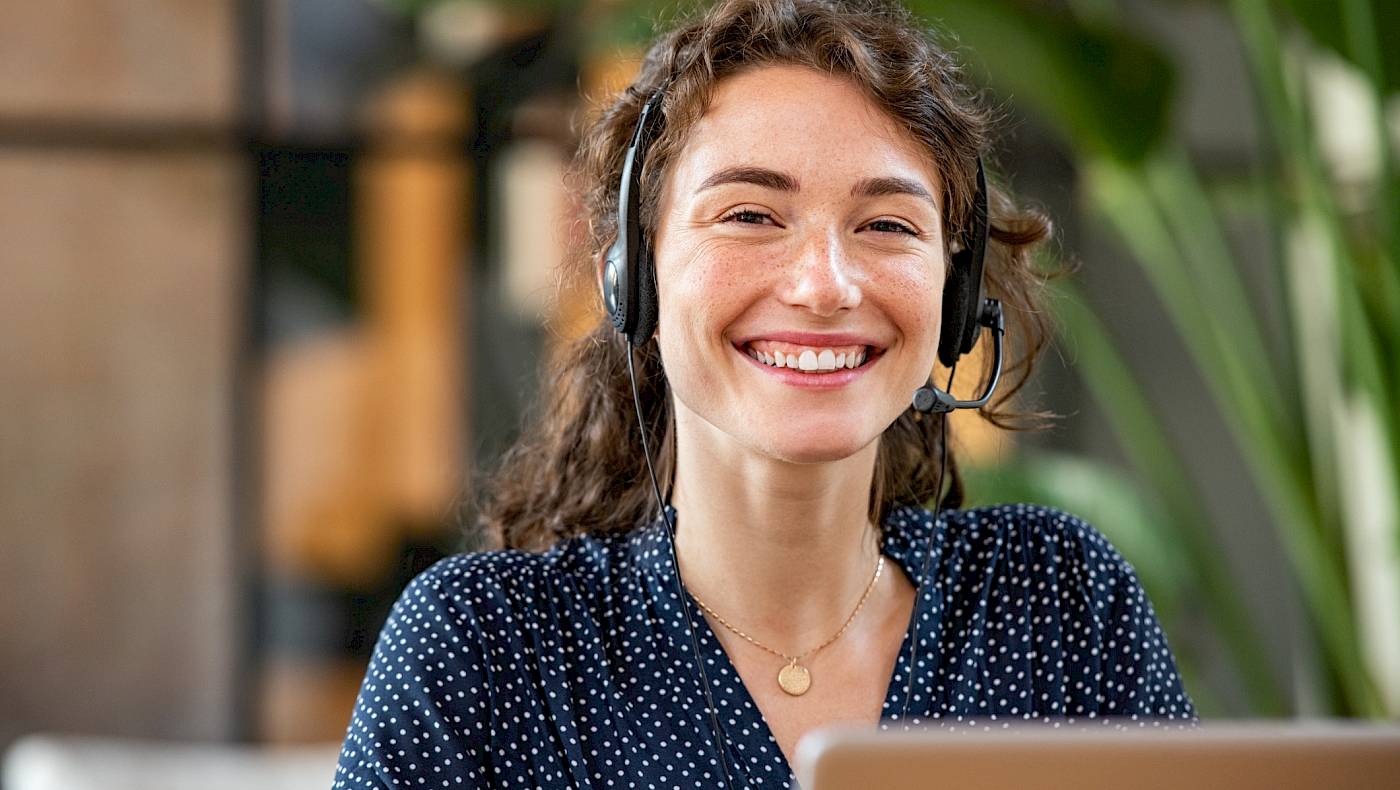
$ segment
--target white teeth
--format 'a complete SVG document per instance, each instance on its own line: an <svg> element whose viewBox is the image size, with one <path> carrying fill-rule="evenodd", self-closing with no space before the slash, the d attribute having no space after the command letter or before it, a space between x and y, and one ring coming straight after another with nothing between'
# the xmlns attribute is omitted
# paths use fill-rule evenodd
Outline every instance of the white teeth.
<svg viewBox="0 0 1400 790"><path fill-rule="evenodd" d="M867 349L856 352L842 352L838 353L831 349L805 349L798 353L792 353L759 351L751 348L746 350L748 355L769 366L799 370L806 372L822 372L855 368L864 363L867 357Z"/></svg>

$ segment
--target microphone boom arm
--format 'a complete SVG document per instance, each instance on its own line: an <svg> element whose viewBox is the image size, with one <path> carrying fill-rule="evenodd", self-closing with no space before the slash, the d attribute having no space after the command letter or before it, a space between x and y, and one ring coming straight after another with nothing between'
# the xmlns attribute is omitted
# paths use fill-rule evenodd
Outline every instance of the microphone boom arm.
<svg viewBox="0 0 1400 790"><path fill-rule="evenodd" d="M914 393L912 406L915 410L925 413L946 413L958 409L979 408L987 403L998 386L1002 370L1003 352L1004 319L999 299L985 298L978 319L979 325L993 330L993 366L991 378L982 394L973 400L958 400L950 393L937 388L930 377L929 382Z"/></svg>

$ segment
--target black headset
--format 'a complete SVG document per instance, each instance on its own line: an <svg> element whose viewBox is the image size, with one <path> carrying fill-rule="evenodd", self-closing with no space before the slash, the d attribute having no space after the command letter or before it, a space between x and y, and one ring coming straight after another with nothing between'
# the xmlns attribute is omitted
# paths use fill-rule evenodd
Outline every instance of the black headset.
<svg viewBox="0 0 1400 790"><path fill-rule="evenodd" d="M659 315L653 253L644 236L640 220L641 175L648 146L660 129L664 88L655 91L642 108L624 160L618 196L617 237L606 253L602 282L603 303L614 327L627 342L627 364L648 472L669 536L674 565L678 570L673 525L659 487L648 446L640 396L636 384L633 350L653 338ZM983 270L989 224L987 193L981 157L977 161L977 186L969 230L953 241L950 270L944 287L942 322L937 358L950 369L949 389L958 359L973 349L984 326L993 330L994 349L993 374L983 393L973 400L959 400L933 384L932 378L914 393L912 406L917 412L945 414L955 409L976 408L987 403L1001 378L1003 322L1000 300L982 297ZM688 606L682 604L696 661L727 788L732 784L717 714ZM900 718L905 720L912 687L915 661L910 657L909 688ZM938 491L940 497L947 446L944 423ZM927 576L931 551L926 554L921 580ZM686 595L678 574L676 587L683 602ZM913 645L918 645L916 618ZM921 583L915 600L923 593Z"/></svg>
<svg viewBox="0 0 1400 790"><path fill-rule="evenodd" d="M960 357L973 349L984 326L993 330L994 347L993 374L983 393L973 400L959 400L929 382L914 394L912 407L921 412L941 413L964 408L977 408L987 403L1000 380L1004 323L999 299L982 298L984 263L989 225L987 193L983 166L980 156L977 162L977 185L969 229L952 243L951 265L944 288L938 359L952 369ZM623 163L618 197L617 236L606 255L602 283L604 304L613 325L633 349L649 341L655 333L659 315L653 253L643 234L640 218L641 178L647 147L660 129L662 90L657 90L643 106Z"/></svg>

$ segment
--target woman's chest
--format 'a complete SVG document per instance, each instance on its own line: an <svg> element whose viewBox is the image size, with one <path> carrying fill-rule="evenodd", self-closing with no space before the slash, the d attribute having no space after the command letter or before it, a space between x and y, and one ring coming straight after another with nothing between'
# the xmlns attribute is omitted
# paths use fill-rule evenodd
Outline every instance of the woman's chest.
<svg viewBox="0 0 1400 790"><path fill-rule="evenodd" d="M792 696L781 689L776 676L783 662L778 658L751 666L741 660L736 667L769 729L790 765L795 766L797 746L804 735L823 726L839 723L874 725L879 721L885 701L891 672L896 656L891 654L886 664L884 655L860 668L827 667L825 673L812 669L812 686L804 695Z"/></svg>
<svg viewBox="0 0 1400 790"><path fill-rule="evenodd" d="M798 743L808 732L826 725L840 723L874 726L880 721L901 650L905 648L905 638L913 604L913 595L910 589L907 595L898 595L867 632L844 644L837 643L802 662L808 670L810 685L803 694L793 695L784 690L778 679L787 662L778 656L757 650L740 640L726 643L726 650L742 682L789 763L793 765Z"/></svg>

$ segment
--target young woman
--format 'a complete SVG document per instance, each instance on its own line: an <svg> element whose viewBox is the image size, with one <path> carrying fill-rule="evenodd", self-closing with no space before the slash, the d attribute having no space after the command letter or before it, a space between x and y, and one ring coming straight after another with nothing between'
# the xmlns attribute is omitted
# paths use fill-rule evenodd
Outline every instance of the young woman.
<svg viewBox="0 0 1400 790"><path fill-rule="evenodd" d="M1021 417L1004 409L1046 337L1029 248L1049 234L1048 222L979 184L989 122L957 80L956 65L903 10L879 2L729 0L657 40L634 83L587 129L575 167L590 217L591 267L605 288L597 329L558 363L537 422L503 462L483 511L497 550L448 558L416 578L397 603L375 650L344 745L335 787L791 787L795 745L808 730L837 721L881 726L1059 718L1149 722L1195 718L1160 626L1131 568L1097 531L1069 514L1023 504L962 511L956 465L944 492L945 415L911 410L911 394L928 384L936 357L957 360L944 337L964 329L952 314L986 318L981 298L957 298L979 265L981 290L1003 308L1013 353L1007 381L981 411L1002 427ZM984 260L978 230L990 205Z"/></svg>

